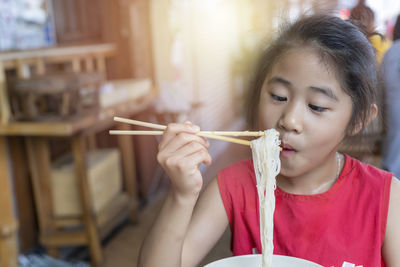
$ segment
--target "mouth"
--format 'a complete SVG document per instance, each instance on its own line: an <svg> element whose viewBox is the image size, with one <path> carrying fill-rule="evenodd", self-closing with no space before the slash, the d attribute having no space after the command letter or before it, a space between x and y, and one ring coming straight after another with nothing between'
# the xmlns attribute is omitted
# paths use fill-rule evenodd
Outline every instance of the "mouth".
<svg viewBox="0 0 400 267"><path fill-rule="evenodd" d="M287 144L283 143L281 145L282 149L281 154L282 156L287 157L295 153L296 151L297 153L296 149L295 149L291 146Z"/></svg>
<svg viewBox="0 0 400 267"><path fill-rule="evenodd" d="M295 149L291 146L287 144L283 143L282 144L282 149L285 150L291 151L295 151Z"/></svg>

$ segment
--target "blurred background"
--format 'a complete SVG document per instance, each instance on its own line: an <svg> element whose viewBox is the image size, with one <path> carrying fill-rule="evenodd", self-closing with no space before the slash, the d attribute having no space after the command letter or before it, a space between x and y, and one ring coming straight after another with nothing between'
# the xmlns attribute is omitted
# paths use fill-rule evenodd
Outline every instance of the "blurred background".
<svg viewBox="0 0 400 267"><path fill-rule="evenodd" d="M388 44L383 53L392 45L396 19L400 12L400 2L396 0L374 0L364 1L348 0L137 0L0 0L0 246L0 266L136 266L140 245L161 204L169 182L156 160L158 136L110 136L108 130L146 130L141 127L114 122L114 116L161 124L189 120L206 130L242 130L247 128L244 118L244 98L258 51L274 37L281 23L295 20L299 15L330 11L347 20L356 4L363 3L374 11L374 28ZM359 136L344 143L340 150L381 168L385 119L382 111L381 116L362 135L364 143L359 143ZM206 183L216 175L218 170L237 160L250 157L250 150L244 146L211 140L212 166L202 169ZM230 255L228 232L203 263ZM384 93L378 92L381 97L381 110L385 110Z"/></svg>

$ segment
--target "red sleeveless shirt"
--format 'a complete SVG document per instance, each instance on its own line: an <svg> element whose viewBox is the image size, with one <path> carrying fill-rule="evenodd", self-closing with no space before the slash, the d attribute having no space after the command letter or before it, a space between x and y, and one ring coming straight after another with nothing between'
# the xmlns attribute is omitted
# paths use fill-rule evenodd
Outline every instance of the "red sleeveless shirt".
<svg viewBox="0 0 400 267"><path fill-rule="evenodd" d="M326 192L314 195L296 195L287 193L278 188L275 192L276 204L274 216L274 254L284 255L297 257L312 261L327 267L341 267L346 262L365 267L372 266L385 266L381 251L385 233L392 174L363 163L346 155L343 169L336 183ZM252 254L256 250L261 253L258 197L256 187L256 180L252 160L238 162L218 172L218 181L220 193L229 219L230 228L232 233L231 248L234 255Z"/></svg>

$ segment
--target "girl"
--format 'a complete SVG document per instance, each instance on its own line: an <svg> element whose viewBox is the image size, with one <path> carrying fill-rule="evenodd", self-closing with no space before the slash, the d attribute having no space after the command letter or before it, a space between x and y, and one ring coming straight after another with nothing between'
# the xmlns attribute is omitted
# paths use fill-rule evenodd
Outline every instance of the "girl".
<svg viewBox="0 0 400 267"><path fill-rule="evenodd" d="M306 259L323 265L340 267L345 262L366 266L400 266L400 257L396 256L400 243L400 216L396 209L400 204L400 183L391 174L360 162L348 156L337 153L338 146L345 137L358 133L376 116L377 108L373 101L376 84L376 62L374 51L367 38L352 24L330 15L314 15L299 20L284 30L262 54L254 85L249 95L249 122L258 129L274 128L279 131L283 149L281 153L281 173L277 176L276 203L274 218L274 254L287 255ZM214 245L229 225L232 233L231 247L234 255L249 254L261 250L258 201L253 165L251 160L238 162L222 170L200 195L203 180L199 168L200 163L211 164L211 158L207 150L209 143L195 134L200 128L189 123L169 125L159 146L158 160L171 179L171 187L159 216L143 245L138 266L196 266Z"/></svg>

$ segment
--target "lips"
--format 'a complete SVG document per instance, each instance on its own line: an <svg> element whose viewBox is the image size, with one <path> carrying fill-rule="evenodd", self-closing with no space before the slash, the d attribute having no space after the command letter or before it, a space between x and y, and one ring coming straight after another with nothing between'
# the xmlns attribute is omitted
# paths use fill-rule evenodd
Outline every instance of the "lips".
<svg viewBox="0 0 400 267"><path fill-rule="evenodd" d="M282 144L282 149L288 151L296 151L293 147L287 144L283 143Z"/></svg>
<svg viewBox="0 0 400 267"><path fill-rule="evenodd" d="M280 155L284 158L289 158L294 155L297 151L291 146L283 142L282 141L282 145L281 143L282 150Z"/></svg>

